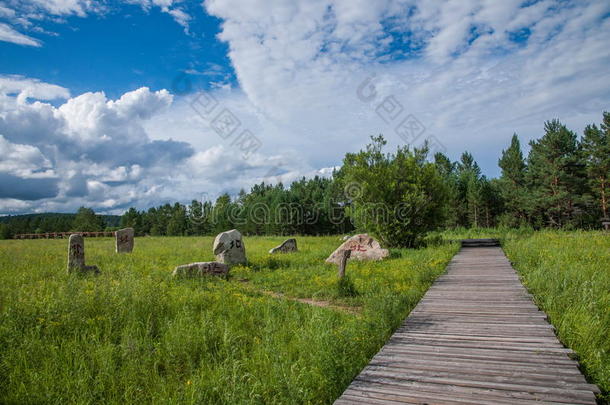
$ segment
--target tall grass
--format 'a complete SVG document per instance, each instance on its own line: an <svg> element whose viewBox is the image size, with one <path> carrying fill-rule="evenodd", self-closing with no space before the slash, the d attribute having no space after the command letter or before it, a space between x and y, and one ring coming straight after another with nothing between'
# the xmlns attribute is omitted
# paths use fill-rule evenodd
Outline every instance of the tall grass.
<svg viewBox="0 0 610 405"><path fill-rule="evenodd" d="M517 269L525 285L534 296L537 304L548 314L551 322L556 327L559 339L577 353L586 376L602 390L601 401L610 404L610 235L599 232L562 232L542 231L523 238L507 238L503 244L504 250Z"/></svg>
<svg viewBox="0 0 610 405"><path fill-rule="evenodd" d="M456 251L456 243L418 250L394 250L390 259L377 263L349 263L347 273L352 286L348 295L338 283L335 266L324 264L324 259L342 242L336 237L298 237L300 253L270 256L266 252L283 239L263 237L245 239L250 265L232 270L230 279L173 280L169 274L175 265L212 259L212 238L138 238L133 254L115 255L111 239L86 239L87 262L101 267L101 276L78 276L66 274L67 240L0 241L0 403L193 403L260 404L330 403L338 396L413 307ZM266 290L292 297L312 298L361 307L360 315L269 296Z"/></svg>

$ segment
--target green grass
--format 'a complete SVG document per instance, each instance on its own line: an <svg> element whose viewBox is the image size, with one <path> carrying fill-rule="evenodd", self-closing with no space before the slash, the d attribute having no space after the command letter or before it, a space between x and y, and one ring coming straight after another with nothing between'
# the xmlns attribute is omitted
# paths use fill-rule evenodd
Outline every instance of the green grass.
<svg viewBox="0 0 610 405"><path fill-rule="evenodd" d="M66 274L67 240L0 241L0 403L258 403L262 404L331 403L378 350L444 268L457 249L456 243L415 250L393 250L389 259L379 263L350 263L347 272L349 280L339 286L336 266L324 264L324 260L341 242L338 237L297 237L300 253L270 256L266 252L284 239L277 237L253 237L245 239L250 265L233 269L229 281L213 278L197 280L173 280L170 273L176 265L212 259L212 238L147 238L137 238L134 254L116 255L111 239L86 239L87 263L100 266L102 275L84 277ZM269 296L261 291L272 291L290 297L312 298L360 308L359 315Z"/></svg>
<svg viewBox="0 0 610 405"><path fill-rule="evenodd" d="M578 355L583 371L590 381L598 385L602 391L600 400L605 403L610 403L610 235L599 232L557 232L543 231L521 238L507 238L503 244L505 252L518 271L525 285L534 296L539 307L547 313L552 324L556 327L558 336L563 343L574 350Z"/></svg>

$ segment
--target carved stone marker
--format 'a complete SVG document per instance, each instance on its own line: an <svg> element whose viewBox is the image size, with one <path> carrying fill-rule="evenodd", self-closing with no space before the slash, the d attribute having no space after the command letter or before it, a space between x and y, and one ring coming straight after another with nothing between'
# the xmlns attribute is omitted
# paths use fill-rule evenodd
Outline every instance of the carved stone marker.
<svg viewBox="0 0 610 405"><path fill-rule="evenodd" d="M134 243L134 228L126 228L116 231L115 236L116 253L130 253L133 251Z"/></svg>
<svg viewBox="0 0 610 405"><path fill-rule="evenodd" d="M605 231L609 231L610 229L610 218L602 218L601 222L602 226Z"/></svg>
<svg viewBox="0 0 610 405"><path fill-rule="evenodd" d="M281 253L296 252L297 250L298 252L296 239L292 238L285 240L283 243L276 247L271 249L269 252L270 254Z"/></svg>
<svg viewBox="0 0 610 405"><path fill-rule="evenodd" d="M182 278L203 277L201 276L210 275L228 277L229 267L227 264L216 262L198 262L189 264L177 266L172 273L173 277Z"/></svg>
<svg viewBox="0 0 610 405"><path fill-rule="evenodd" d="M85 263L85 254L84 239L81 235L77 234L72 234L69 238L68 264L67 269L68 273L78 272L81 273L91 272L96 274L100 272L99 268L96 266L87 266Z"/></svg>
<svg viewBox="0 0 610 405"><path fill-rule="evenodd" d="M351 250L347 249L343 251L339 265L338 277L341 279L345 277L345 274L347 262L351 255Z"/></svg>
<svg viewBox="0 0 610 405"><path fill-rule="evenodd" d="M363 260L381 260L389 255L389 250L381 248L380 244L373 238L366 234L359 234L351 237L332 253L326 260L327 263L333 263L339 265L342 258L343 251L347 250L351 251L350 259Z"/></svg>
<svg viewBox="0 0 610 405"><path fill-rule="evenodd" d="M247 262L245 248L241 233L234 229L229 231L223 232L217 235L214 241L213 248L213 253L216 257L217 261L228 265L239 264L246 264Z"/></svg>

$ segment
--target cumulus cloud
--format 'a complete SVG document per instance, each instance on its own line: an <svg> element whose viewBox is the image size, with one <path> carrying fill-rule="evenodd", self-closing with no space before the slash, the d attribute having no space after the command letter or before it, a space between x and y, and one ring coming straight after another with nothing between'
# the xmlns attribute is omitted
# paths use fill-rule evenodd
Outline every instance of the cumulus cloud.
<svg viewBox="0 0 610 405"><path fill-rule="evenodd" d="M126 204L134 201L135 195L127 192L127 188L138 184L146 175L159 176L159 183L170 180L171 169L193 155L193 150L187 143L166 139L150 140L142 123L171 106L173 98L166 90L154 91L144 88L126 93L116 100L108 100L104 93L87 93L68 99L58 107L39 100L29 101L30 97L53 98L57 95L66 95L57 87L31 79L10 77L0 79L0 100L4 101L0 115L0 213L10 209L14 199L36 201L36 207L63 207L67 210L84 203L105 208L115 208L109 201ZM29 97L22 97L25 91ZM114 193L123 193L120 197Z"/></svg>
<svg viewBox="0 0 610 405"><path fill-rule="evenodd" d="M51 169L51 163L41 152L37 147L31 145L19 144L13 144L8 141L0 134L0 155L2 157L0 161L0 172L12 172L24 178L40 177L41 172L47 173L47 169Z"/></svg>

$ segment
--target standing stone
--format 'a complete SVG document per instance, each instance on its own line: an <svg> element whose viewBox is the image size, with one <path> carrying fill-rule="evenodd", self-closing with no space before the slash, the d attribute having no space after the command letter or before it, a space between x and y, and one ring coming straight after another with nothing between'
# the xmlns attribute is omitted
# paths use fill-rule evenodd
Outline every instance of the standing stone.
<svg viewBox="0 0 610 405"><path fill-rule="evenodd" d="M296 239L292 238L285 240L282 244L276 247L271 249L269 252L270 254L281 253L296 252L297 250L298 252Z"/></svg>
<svg viewBox="0 0 610 405"><path fill-rule="evenodd" d="M216 262L198 262L189 264L177 266L172 273L173 277L181 278L200 277L207 275L211 275L228 277L229 267L227 264Z"/></svg>
<svg viewBox="0 0 610 405"><path fill-rule="evenodd" d="M130 253L133 251L134 243L134 228L126 228L116 231L115 235L116 247L116 253Z"/></svg>
<svg viewBox="0 0 610 405"><path fill-rule="evenodd" d="M85 263L85 251L84 238L79 234L73 234L69 236L69 241L68 264L67 269L68 273L79 272L79 273L92 272L96 274L100 272L98 266L87 266Z"/></svg>
<svg viewBox="0 0 610 405"><path fill-rule="evenodd" d="M69 238L68 266L68 271L69 273L76 270L80 271L85 265L84 239L81 235L77 234L72 234Z"/></svg>
<svg viewBox="0 0 610 405"><path fill-rule="evenodd" d="M381 248L381 247L378 241L366 234L358 234L350 238L346 241L329 256L326 260L327 263L333 263L339 265L343 256L343 251L347 250L351 251L350 259L363 260L381 260L389 255L389 250Z"/></svg>
<svg viewBox="0 0 610 405"><path fill-rule="evenodd" d="M213 253L216 257L217 261L228 265L241 264L246 264L247 262L245 248L241 233L234 229L229 231L223 232L216 236L213 246Z"/></svg>
<svg viewBox="0 0 610 405"><path fill-rule="evenodd" d="M341 279L345 277L347 262L351 255L351 250L347 249L343 251L340 262L339 263L338 277Z"/></svg>

